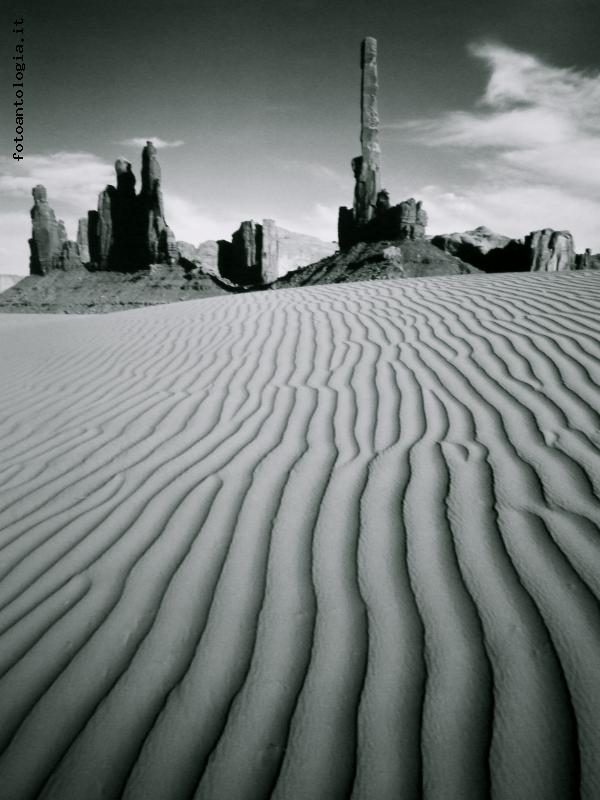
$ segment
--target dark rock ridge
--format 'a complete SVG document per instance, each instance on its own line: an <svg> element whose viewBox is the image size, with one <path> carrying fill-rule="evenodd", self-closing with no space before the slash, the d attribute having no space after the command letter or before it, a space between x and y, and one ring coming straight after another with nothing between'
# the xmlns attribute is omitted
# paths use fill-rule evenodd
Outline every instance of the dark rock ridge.
<svg viewBox="0 0 600 800"><path fill-rule="evenodd" d="M338 252L315 263L292 272L271 284L273 289L330 283L339 283L351 281L359 281L478 273L477 269L448 253L444 253L425 239L405 239L401 241L360 242L354 245L347 251Z"/></svg>
<svg viewBox="0 0 600 800"><path fill-rule="evenodd" d="M433 236L431 241L435 246L488 273L511 271L558 271L578 269L589 269L595 267L594 257L588 249L583 255L576 255L572 236L569 231L557 231L549 228L531 232L522 239L515 239L495 233L488 228L481 226L471 231Z"/></svg>
<svg viewBox="0 0 600 800"><path fill-rule="evenodd" d="M340 207L338 217L338 236L340 249L344 252L358 242L374 242L387 240L420 239L424 238L427 222L427 216L420 201L411 198L395 206L391 204L389 193L381 187L381 152L379 142L379 119L377 99L378 85L377 56L377 40L368 36L361 44L361 155L351 160L355 181L353 208Z"/></svg>

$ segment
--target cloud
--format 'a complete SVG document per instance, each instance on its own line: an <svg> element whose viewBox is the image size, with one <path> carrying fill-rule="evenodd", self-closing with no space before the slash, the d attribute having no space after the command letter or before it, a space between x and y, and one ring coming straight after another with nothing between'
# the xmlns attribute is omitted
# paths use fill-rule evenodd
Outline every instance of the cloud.
<svg viewBox="0 0 600 800"><path fill-rule="evenodd" d="M292 219L283 217L277 220L277 224L281 227L298 233L302 233L316 237L326 242L337 241L337 230L338 206L331 206L316 202L311 209L304 213L296 216Z"/></svg>
<svg viewBox="0 0 600 800"><path fill-rule="evenodd" d="M0 192L5 196L20 200L25 197L31 198L31 189L40 182L47 188L49 197L54 202L58 201L74 208L82 208L82 213L89 207L96 208L98 192L102 190L107 183L114 182L114 167L93 154L82 152L61 152L51 155L30 155L16 168L11 159L0 156L0 170L5 174L0 174Z"/></svg>
<svg viewBox="0 0 600 800"><path fill-rule="evenodd" d="M482 43L470 45L470 53L486 65L489 75L485 90L472 110L455 110L435 117L387 126L402 132L408 138L430 147L447 148L449 160L461 152L460 160L476 167L479 175L469 187L441 187L440 197L430 196L430 219L434 223L436 207L448 219L448 197L457 205L449 217L455 219L455 230L467 225L475 213L478 222L509 229L520 221L520 235L535 227L553 226L572 229L581 248L588 245L600 251L600 225L591 223L592 218L600 219L600 74L546 64L537 57L500 44Z"/></svg>
<svg viewBox="0 0 600 800"><path fill-rule="evenodd" d="M341 189L347 189L349 181L347 176L342 175L339 171L324 163L292 158L280 158L274 157L272 160L273 167L286 173L291 173L295 176L308 176L311 180L326 183Z"/></svg>
<svg viewBox="0 0 600 800"><path fill-rule="evenodd" d="M29 215L16 212L0 212L0 274L18 274L25 275L29 273L29 256L28 239L30 235L30 222Z"/></svg>
<svg viewBox="0 0 600 800"><path fill-rule="evenodd" d="M466 190L446 191L440 186L425 186L420 193L429 215L428 233L434 234L474 228L482 224L490 224L499 233L518 239L530 231L548 227L571 230L580 251L586 246L592 246L595 251L600 251L600 241L598 221L598 203L593 199L582 198L560 187L545 185L508 185L475 186Z"/></svg>
<svg viewBox="0 0 600 800"><path fill-rule="evenodd" d="M155 136L148 136L144 137L136 137L123 140L115 143L123 146L139 148L145 147L148 141L151 141L157 149L176 148L185 144L186 143L182 140L167 141Z"/></svg>
<svg viewBox="0 0 600 800"><path fill-rule="evenodd" d="M212 212L208 212L181 195L170 192L164 192L164 201L165 216L169 225L173 230L177 239L189 242L196 245L207 240L228 239L233 231L239 227L242 217L234 217L233 214L227 212L218 216Z"/></svg>

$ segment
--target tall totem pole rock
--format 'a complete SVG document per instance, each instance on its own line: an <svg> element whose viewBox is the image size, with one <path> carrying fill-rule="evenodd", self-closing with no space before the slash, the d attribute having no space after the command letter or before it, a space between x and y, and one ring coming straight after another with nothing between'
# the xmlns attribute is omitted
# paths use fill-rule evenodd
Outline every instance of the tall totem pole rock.
<svg viewBox="0 0 600 800"><path fill-rule="evenodd" d="M340 249L347 250L357 242L374 242L386 240L419 239L424 238L427 216L421 204L412 198L396 206L392 206L388 192L381 188L381 153L378 139L379 121L377 94L378 90L377 43L373 37L367 37L361 44L361 155L351 160L355 181L353 209L340 206L338 220L338 237Z"/></svg>
<svg viewBox="0 0 600 800"><path fill-rule="evenodd" d="M34 204L31 210L32 228L32 236L29 241L30 249L30 274L42 275L48 273L56 264L61 252L63 243L67 238L63 223L56 220L55 213L48 203L46 190L44 186L38 185L32 189Z"/></svg>
<svg viewBox="0 0 600 800"><path fill-rule="evenodd" d="M378 84L377 61L377 40L368 36L361 44L361 132L360 136L361 146L361 155L353 160L352 165L355 177L354 218L358 225L365 225L375 216L378 196L381 189L380 183L381 153L378 138L379 121L377 100Z"/></svg>

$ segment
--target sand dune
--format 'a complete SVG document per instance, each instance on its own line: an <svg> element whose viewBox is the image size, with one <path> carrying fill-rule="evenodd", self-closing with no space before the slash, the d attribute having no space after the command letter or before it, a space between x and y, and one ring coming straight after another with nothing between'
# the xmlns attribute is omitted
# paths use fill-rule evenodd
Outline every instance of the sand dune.
<svg viewBox="0 0 600 800"><path fill-rule="evenodd" d="M600 367L600 275L578 273L457 277L360 283L230 296L93 317L0 316L1 453L0 579L0 787L4 800L117 798L166 800L183 798L308 800L404 798L539 800L600 797Z"/></svg>

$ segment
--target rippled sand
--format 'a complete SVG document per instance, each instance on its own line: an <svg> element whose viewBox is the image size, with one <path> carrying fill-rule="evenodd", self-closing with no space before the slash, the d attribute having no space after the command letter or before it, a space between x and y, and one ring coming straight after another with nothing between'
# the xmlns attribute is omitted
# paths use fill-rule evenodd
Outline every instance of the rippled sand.
<svg viewBox="0 0 600 800"><path fill-rule="evenodd" d="M94 317L0 316L0 753L0 787L4 800L126 798L165 800L187 798L304 800L410 798L532 800L600 797L600 273L478 276L360 283L222 297Z"/></svg>

